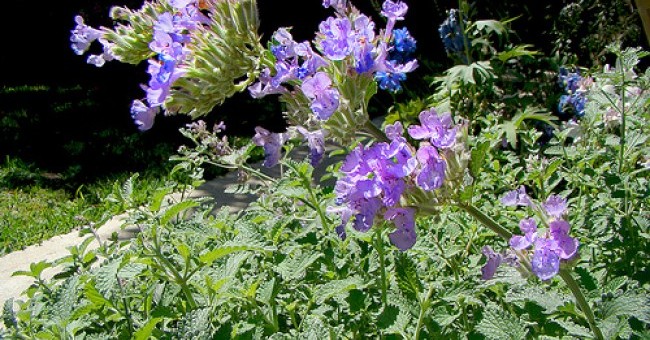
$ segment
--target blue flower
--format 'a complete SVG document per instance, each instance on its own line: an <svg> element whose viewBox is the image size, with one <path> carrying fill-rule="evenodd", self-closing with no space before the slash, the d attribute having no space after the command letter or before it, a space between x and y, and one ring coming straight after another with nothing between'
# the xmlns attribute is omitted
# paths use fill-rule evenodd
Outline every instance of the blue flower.
<svg viewBox="0 0 650 340"><path fill-rule="evenodd" d="M451 9L447 18L439 27L439 33L446 51L450 55L456 55L464 59L465 42L471 48L471 42L465 37L458 19L458 10L454 9Z"/></svg>

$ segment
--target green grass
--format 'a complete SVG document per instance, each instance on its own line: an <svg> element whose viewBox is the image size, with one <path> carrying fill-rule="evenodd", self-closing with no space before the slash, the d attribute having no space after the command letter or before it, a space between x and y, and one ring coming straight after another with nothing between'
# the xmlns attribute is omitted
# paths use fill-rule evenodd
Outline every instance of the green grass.
<svg viewBox="0 0 650 340"><path fill-rule="evenodd" d="M0 167L0 256L40 242L51 237L69 232L90 223L99 221L106 212L114 212L115 206L105 202L104 198L114 191L115 182L119 186L133 174L126 172L115 174L110 177L97 180L73 188L65 179L51 177L18 160L9 158ZM133 197L136 204L143 204L152 192L164 182L167 171L162 167L143 172L138 178Z"/></svg>

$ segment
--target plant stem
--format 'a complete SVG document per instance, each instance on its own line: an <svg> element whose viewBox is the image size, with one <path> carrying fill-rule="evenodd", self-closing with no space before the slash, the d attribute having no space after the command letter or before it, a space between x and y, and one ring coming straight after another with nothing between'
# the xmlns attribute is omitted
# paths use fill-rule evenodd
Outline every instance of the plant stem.
<svg viewBox="0 0 650 340"><path fill-rule="evenodd" d="M595 317L593 312L590 306L582 292L578 284L573 277L569 271L565 269L560 269L559 274L573 294L580 309L582 310L586 317L590 327L595 337L599 340L603 340L604 337L601 331L598 327L595 321Z"/></svg>
<svg viewBox="0 0 650 340"><path fill-rule="evenodd" d="M381 273L380 280L381 293L382 301L384 308L387 306L387 289L386 270L384 249L383 242L381 235L381 229L377 227L377 231L375 235L375 247L377 250L379 256Z"/></svg>
<svg viewBox="0 0 650 340"><path fill-rule="evenodd" d="M420 312L418 318L417 324L415 329L413 339L415 340L419 340L420 336L420 330L422 327L424 321L425 315L429 308L431 304L430 299L433 293L434 288L434 284L431 284L428 291L426 296L422 302L421 300L420 307Z"/></svg>
<svg viewBox="0 0 650 340"><path fill-rule="evenodd" d="M507 241L512 237L512 233L501 226L495 221L472 205L470 204L459 203L457 206L464 210L475 218L485 226L492 230L498 235Z"/></svg>

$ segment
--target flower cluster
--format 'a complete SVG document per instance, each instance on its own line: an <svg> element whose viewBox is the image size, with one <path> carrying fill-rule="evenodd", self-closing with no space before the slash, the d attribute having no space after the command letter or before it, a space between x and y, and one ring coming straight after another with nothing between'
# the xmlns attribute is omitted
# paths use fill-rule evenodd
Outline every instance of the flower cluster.
<svg viewBox="0 0 650 340"><path fill-rule="evenodd" d="M278 164L284 143L288 140L294 138L299 135L306 141L310 151L309 156L310 162L312 166L318 165L324 156L325 150L325 137L326 131L319 129L314 131L310 131L300 125L289 129L289 131L282 133L273 133L261 127L255 127L256 133L252 140L256 145L264 148L265 158L262 166L272 167Z"/></svg>
<svg viewBox="0 0 650 340"><path fill-rule="evenodd" d="M560 86L562 86L565 93L560 98L558 105L558 111L561 116L571 116L580 117L584 116L587 99L587 92L593 83L593 79L590 77L581 77L579 70L571 71L561 66L559 73L558 79Z"/></svg>
<svg viewBox="0 0 650 340"><path fill-rule="evenodd" d="M509 241L509 245L513 251L523 251L533 247L533 254L531 260L531 271L542 280L548 280L559 272L561 262L570 260L576 256L579 244L577 239L569 236L570 225L564 218L567 212L567 200L557 195L550 195L545 202L540 205L536 203L525 193L525 189L522 185L519 189L508 192L500 201L506 206L527 206L537 213L541 217L545 230L538 229L538 222L531 217L520 220L519 225L522 235L512 236ZM484 279L490 279L500 262L500 255L489 251L483 251L489 259L483 270Z"/></svg>
<svg viewBox="0 0 650 340"><path fill-rule="evenodd" d="M471 43L464 33L461 25L459 21L459 11L456 9L452 9L448 12L448 16L440 26L438 30L445 49L448 55L453 55L461 58L465 62L467 62L464 52L467 44L468 49L471 45ZM462 23L465 23L464 18Z"/></svg>
<svg viewBox="0 0 650 340"><path fill-rule="evenodd" d="M401 30L393 36L393 28L396 22L403 19L408 7L401 1L386 0L383 4L381 14L388 19L387 28L380 34L376 34L374 22L367 16L351 9L345 1L323 1L323 6L337 8L337 16L330 17L320 23L316 38L312 45L317 48L317 52L309 41L295 42L287 28L282 28L275 32L272 38L271 52L275 58L274 73L269 67L262 70L258 82L249 87L250 94L257 99L270 94L287 93L291 90L286 85L293 85L303 93L310 101L310 107L316 118L322 121L329 119L339 106L340 94L330 75L324 71L333 62L345 61L346 65L350 65L350 72L375 76L381 88L393 91L401 89L399 83L406 78L405 74L417 68L417 61L411 57L415 47L415 41L406 30Z"/></svg>
<svg viewBox="0 0 650 340"><path fill-rule="evenodd" d="M200 25L207 24L209 20L198 8L197 0L174 0L170 1L175 13L166 12L159 15L153 27L153 38L148 47L158 55L155 59L150 59L147 72L151 77L147 86L142 85L146 92L146 99L148 106L139 100L134 100L131 109L132 117L140 130L145 131L152 127L155 117L161 107L164 107L165 100L169 97L172 84L186 73L186 69L183 65L187 63L189 51L185 45L191 40L189 33Z"/></svg>
<svg viewBox="0 0 650 340"><path fill-rule="evenodd" d="M353 218L353 228L365 233L373 226L376 216L381 215L385 219L393 222L396 228L389 236L391 242L401 250L407 250L416 243L415 221L416 209L409 207L406 198L409 192L415 190L432 191L442 187L446 176L447 163L437 150L453 147L457 128L451 125L451 117L449 113L439 115L432 109L419 114L421 125L411 126L407 131L413 139L424 139L417 150L403 136L403 128L400 121L386 127L387 142L375 143L369 146L359 145L347 156L340 170L343 175L337 182L335 189L338 207L329 209L341 216L342 223L337 229L338 235L345 235L345 225Z"/></svg>
<svg viewBox="0 0 650 340"><path fill-rule="evenodd" d="M96 40L100 42L103 47L103 53L98 55L90 55L87 60L88 63L100 67L104 65L106 61L117 59L111 48L114 45L102 37L104 33L100 30L91 27L85 24L83 18L80 16L76 16L75 19L76 26L71 32L70 42L71 41L71 47L77 55L82 55L87 52L91 45Z"/></svg>

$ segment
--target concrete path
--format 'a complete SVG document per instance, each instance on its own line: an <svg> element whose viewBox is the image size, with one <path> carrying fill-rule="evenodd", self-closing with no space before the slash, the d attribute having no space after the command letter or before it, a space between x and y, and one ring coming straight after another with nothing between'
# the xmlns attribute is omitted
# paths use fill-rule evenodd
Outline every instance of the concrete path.
<svg viewBox="0 0 650 340"><path fill-rule="evenodd" d="M0 258L0 305L0 309L8 298L21 299L26 298L22 294L33 282L32 278L24 276L11 276L16 271L29 271L30 264L45 260L51 262L69 254L68 248L79 244L91 235L80 236L78 230L64 235L56 236L37 245L30 246L23 250L12 252ZM214 179L205 183L191 193L191 197L209 197L213 199L215 210L225 206L229 207L231 211L236 212L244 209L257 198L253 195L237 194L229 194L224 192L227 186L237 182L237 174L233 171L225 175ZM125 240L129 239L135 235L136 229L122 228L125 213L114 217L97 230L98 237L103 241L110 239L115 232L119 239ZM341 158L327 159L315 169L314 178L320 178L326 171L327 166L340 159ZM303 160L307 155L307 149L297 149L292 154L292 159ZM48 280L57 273L57 267L44 270L42 277ZM265 173L276 178L279 174L279 166L269 169L261 169ZM99 247L99 241L95 240L89 246L90 250ZM0 321L0 327L4 326Z"/></svg>

